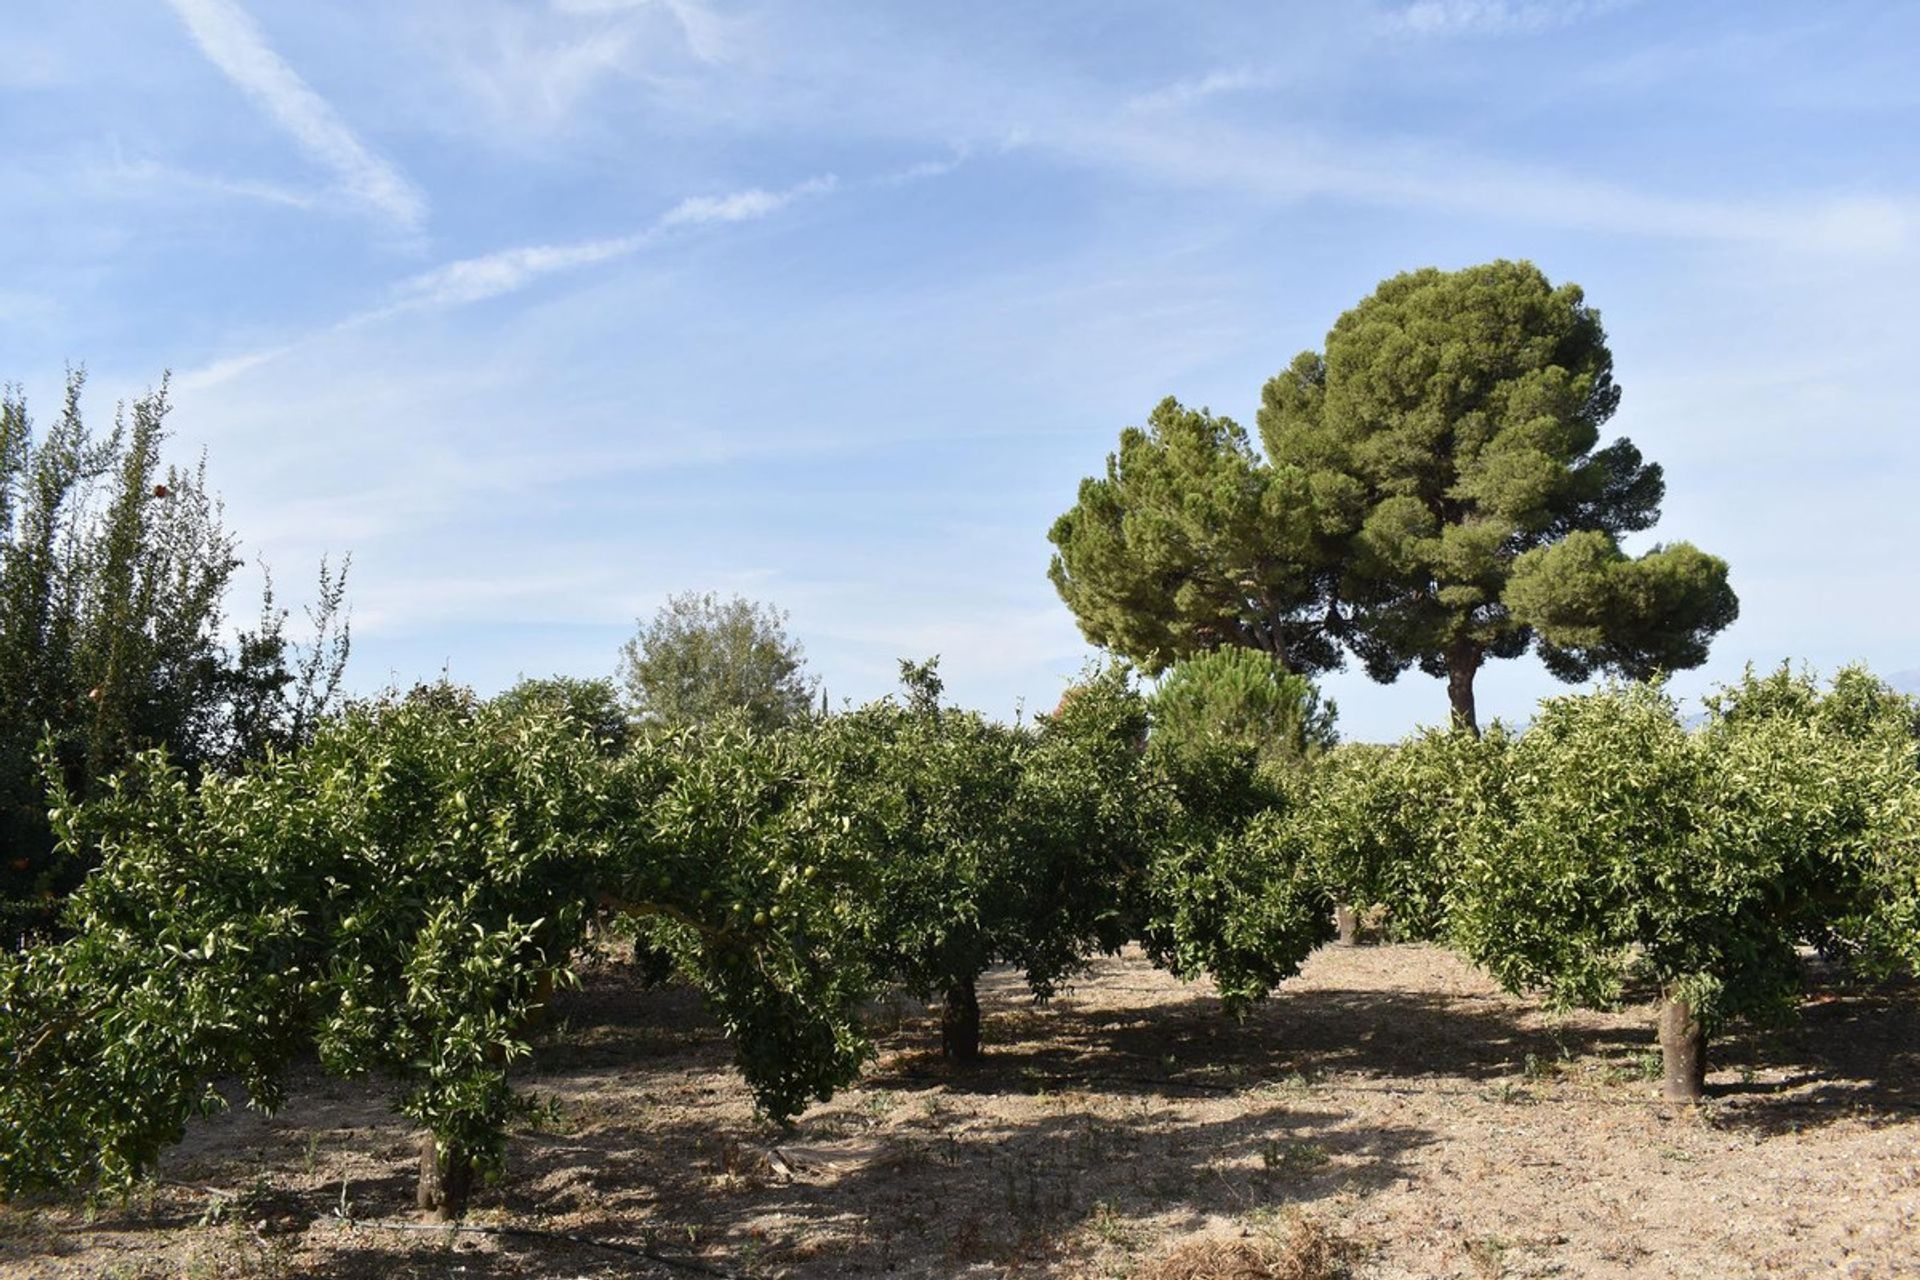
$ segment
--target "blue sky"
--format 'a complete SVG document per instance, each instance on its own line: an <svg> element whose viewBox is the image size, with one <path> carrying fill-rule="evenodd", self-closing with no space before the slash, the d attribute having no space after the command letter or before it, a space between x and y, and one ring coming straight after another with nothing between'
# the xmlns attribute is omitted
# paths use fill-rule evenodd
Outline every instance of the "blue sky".
<svg viewBox="0 0 1920 1280"><path fill-rule="evenodd" d="M1613 426L1667 468L1670 496L1654 538L1689 540L1730 559L1743 614L1681 693L1782 658L1920 668L1920 435L1914 429L1912 296L1920 282L1920 8L1879 3L1695 5L1467 0L1269 6L1077 2L926 6L666 0L402 0L354 7L253 0L12 0L0 65L0 371L49 414L66 363L88 366L97 416L172 369L180 450L206 449L233 526L293 595L322 553L352 553L357 688L440 672L493 690L522 673L606 674L635 620L682 587L736 592L782 604L835 700L885 692L899 657L940 653L952 693L995 714L1050 706L1087 652L1045 578L1047 526L1128 426L1167 393L1251 423L1261 384L1387 274L1520 256L1585 287L1609 325L1625 399ZM1327 681L1350 736L1382 739L1445 716L1443 687L1415 672L1379 687L1353 669ZM1517 717L1557 686L1530 657L1482 674L1482 713Z"/></svg>

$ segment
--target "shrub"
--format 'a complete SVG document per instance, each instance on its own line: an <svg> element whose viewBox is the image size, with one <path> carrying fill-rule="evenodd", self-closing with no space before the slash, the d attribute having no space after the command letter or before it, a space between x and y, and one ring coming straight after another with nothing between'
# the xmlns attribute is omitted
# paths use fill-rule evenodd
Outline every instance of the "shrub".
<svg viewBox="0 0 1920 1280"><path fill-rule="evenodd" d="M1222 742L1252 749L1264 760L1300 763L1330 750L1337 741L1334 704L1322 701L1311 680L1291 672L1270 653L1234 645L1197 654L1174 665L1161 680L1150 702L1154 733L1169 745L1186 746L1203 742Z"/></svg>
<svg viewBox="0 0 1920 1280"><path fill-rule="evenodd" d="M1556 1004L1604 1007L1617 1003L1629 981L1646 980L1660 989L1668 1097L1687 1101L1701 1096L1706 1035L1732 1017L1779 1017L1789 1009L1800 978L1795 946L1822 935L1880 819L1885 758L1803 716L1723 715L1702 734L1687 734L1666 694L1650 686L1615 686L1594 694L1547 700L1533 726L1487 768L1447 904L1451 937L1509 989L1539 988Z"/></svg>
<svg viewBox="0 0 1920 1280"><path fill-rule="evenodd" d="M420 1183L423 1206L458 1215L475 1176L501 1166L505 1123L517 1105L507 1071L530 1051L529 1022L555 985L567 981L595 914L616 906L673 922L669 945L737 1042L743 1071L765 1111L783 1116L851 1076L865 1053L853 1012L867 993L857 951L840 947L844 896L801 870L831 836L801 764L744 729L608 759L585 727L551 705L491 706L439 685L354 708L324 727L306 750L198 784L160 752L144 754L102 799L60 808L62 843L100 860L68 911L73 937L0 964L0 1118L0 1189L100 1181L123 1186L179 1135L187 1118L220 1106L215 1080L240 1075L257 1106L277 1103L279 1075L293 1055L311 1046L329 1072L394 1079L398 1107L428 1130Z"/></svg>
<svg viewBox="0 0 1920 1280"><path fill-rule="evenodd" d="M1445 934L1447 889L1452 883L1466 823L1470 820L1481 777L1511 741L1496 724L1483 738L1464 731L1429 731L1396 745L1348 744L1333 751L1315 771L1312 789L1298 819L1318 875L1340 902L1386 909L1387 930L1399 938L1433 940Z"/></svg>

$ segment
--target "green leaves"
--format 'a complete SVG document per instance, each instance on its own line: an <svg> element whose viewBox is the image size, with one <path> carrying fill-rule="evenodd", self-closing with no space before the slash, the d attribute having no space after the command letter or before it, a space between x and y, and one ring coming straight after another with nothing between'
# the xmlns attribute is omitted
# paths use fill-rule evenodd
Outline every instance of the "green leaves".
<svg viewBox="0 0 1920 1280"><path fill-rule="evenodd" d="M1633 677L1700 664L1711 640L1738 612L1723 562L1681 543L1628 561L1617 538L1655 523L1665 482L1625 439L1598 448L1599 432L1620 401L1603 328L1577 286L1554 287L1531 263L1500 261L1451 273L1428 269L1392 277L1334 323L1323 352L1304 352L1264 387L1258 421L1263 458L1233 421L1163 400L1144 429L1126 429L1104 475L1083 480L1077 504L1054 523L1051 578L1088 638L1153 672L1197 652L1238 645L1262 651L1303 676L1336 667L1350 651L1376 680L1391 681L1410 666L1448 680L1456 724L1474 728L1473 680L1485 659L1518 657L1538 641L1550 671L1570 681L1602 669Z"/></svg>
<svg viewBox="0 0 1920 1280"><path fill-rule="evenodd" d="M740 716L760 730L791 723L810 712L816 684L803 674L804 658L801 646L786 634L783 611L736 596L724 601L710 593L686 592L673 596L621 651L620 676L635 715L647 726L676 727L703 724L726 715Z"/></svg>
<svg viewBox="0 0 1920 1280"><path fill-rule="evenodd" d="M1211 739L1240 745L1271 761L1301 763L1331 748L1336 740L1334 704L1322 701L1311 681L1289 672L1268 654L1236 647L1196 655L1175 665L1162 680L1150 701L1155 733L1163 742L1191 744Z"/></svg>
<svg viewBox="0 0 1920 1280"><path fill-rule="evenodd" d="M1604 330L1576 286L1554 287L1528 263L1497 262L1452 273L1425 270L1394 277L1335 323L1323 358L1303 356L1268 385L1260 429L1272 460L1346 475L1365 493L1338 589L1351 644L1376 679L1389 679L1409 665L1450 678L1457 723L1473 726L1472 675L1487 657L1517 657L1538 633L1549 669L1570 680L1604 669L1636 676L1704 661L1706 644L1738 611L1721 562L1682 546L1628 563L1614 541L1621 532L1647 528L1657 517L1663 482L1626 440L1594 453L1599 430L1619 402Z"/></svg>
<svg viewBox="0 0 1920 1280"><path fill-rule="evenodd" d="M334 705L349 641L343 618L345 575L322 564L311 645L291 644L269 586L256 627L227 637L225 602L233 574L242 564L203 471L168 468L162 458L170 409L166 385L125 405L111 432L97 436L81 417L84 375L74 372L59 419L37 436L23 400L0 395L0 708L0 922L10 947L50 929L61 898L88 868L84 860L56 860L44 805L47 784L58 783L83 800L142 749L163 747L183 765L224 766L302 742L316 717Z"/></svg>
<svg viewBox="0 0 1920 1280"><path fill-rule="evenodd" d="M1446 936L1448 892L1457 874L1464 832L1477 813L1485 775L1498 765L1511 740L1497 728L1482 739L1463 732L1427 732L1392 747L1350 743L1335 750L1315 771L1297 818L1302 842L1321 882L1341 901L1359 906L1384 907L1388 931L1399 938L1431 940Z"/></svg>
<svg viewBox="0 0 1920 1280"><path fill-rule="evenodd" d="M1188 978L1204 974L1212 979L1229 1014L1237 1015L1299 969L1309 952L1333 934L1333 901L1312 872L1286 808L1266 809L1245 823L1216 826L1203 820L1184 823L1157 851L1149 867L1148 898L1152 910L1143 936L1150 956L1179 977Z"/></svg>
<svg viewBox="0 0 1920 1280"><path fill-rule="evenodd" d="M1822 700L1809 686L1773 687L1752 681L1718 700L1719 713L1704 731L1688 734L1665 693L1647 685L1615 686L1594 694L1549 700L1531 728L1487 768L1446 902L1451 938L1511 989L1540 988L1561 1004L1606 1005L1637 977L1680 993L1709 1025L1740 1015L1775 1015L1786 1009L1800 982L1796 945L1833 940L1866 900L1861 869L1880 847L1889 799L1911 789L1911 745L1882 736L1850 736L1817 710Z"/></svg>
<svg viewBox="0 0 1920 1280"><path fill-rule="evenodd" d="M1657 548L1630 560L1607 533L1589 530L1570 533L1563 541L1528 552L1515 561L1505 595L1515 621L1535 630L1547 668L1565 680L1584 679L1596 670L1611 670L1639 680L1704 663L1711 638L1737 618L1738 602L1727 580L1727 563L1684 543Z"/></svg>
<svg viewBox="0 0 1920 1280"><path fill-rule="evenodd" d="M1329 538L1345 517L1321 510L1323 503L1337 509L1352 499L1341 485L1316 487L1306 469L1268 467L1258 459L1239 425L1168 398L1154 409L1146 428L1123 431L1118 454L1109 456L1106 477L1082 480L1077 505L1056 521L1049 536L1057 549L1049 575L1088 638L1156 673L1178 658L1226 645L1246 645L1275 655L1291 670L1309 673L1337 664L1337 649L1324 617L1325 580L1338 546Z"/></svg>

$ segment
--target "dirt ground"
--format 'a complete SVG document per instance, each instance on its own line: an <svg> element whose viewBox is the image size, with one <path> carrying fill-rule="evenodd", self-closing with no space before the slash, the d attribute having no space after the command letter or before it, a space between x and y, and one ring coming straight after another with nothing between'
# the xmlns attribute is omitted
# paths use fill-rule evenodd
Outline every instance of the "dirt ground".
<svg viewBox="0 0 1920 1280"><path fill-rule="evenodd" d="M1908 987L1817 991L1797 1027L1715 1045L1711 1104L1689 1115L1659 1104L1649 1011L1558 1017L1503 995L1451 953L1417 945L1326 949L1243 1025L1224 1020L1209 987L1177 983L1133 954L1102 962L1068 994L1036 1007L1011 975L991 975L982 992L990 1059L971 1071L950 1070L937 1056L937 1028L917 1005L880 1010L880 1056L861 1085L810 1111L785 1133L755 1119L721 1041L684 990L641 991L621 966L600 967L560 1003L547 1042L521 1083L545 1101L514 1141L506 1180L479 1193L470 1225L532 1234L408 1230L417 1140L374 1086L304 1076L277 1117L235 1111L196 1125L151 1188L126 1205L28 1204L0 1210L0 1274L9 1277L339 1276L358 1277L840 1276L1289 1277L1571 1277L1920 1276L1920 993Z"/></svg>

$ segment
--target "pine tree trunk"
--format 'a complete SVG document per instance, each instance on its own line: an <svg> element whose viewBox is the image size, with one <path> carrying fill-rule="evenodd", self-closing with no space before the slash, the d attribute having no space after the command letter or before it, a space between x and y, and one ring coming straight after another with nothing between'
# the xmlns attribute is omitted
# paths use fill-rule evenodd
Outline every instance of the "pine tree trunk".
<svg viewBox="0 0 1920 1280"><path fill-rule="evenodd" d="M1335 919L1338 944L1342 946L1357 946L1359 931L1357 909L1350 904L1340 903L1335 906Z"/></svg>
<svg viewBox="0 0 1920 1280"><path fill-rule="evenodd" d="M976 1062L980 1055L980 1014L974 976L969 975L950 986L945 997L941 1029L943 1055L950 1060L962 1063Z"/></svg>
<svg viewBox="0 0 1920 1280"><path fill-rule="evenodd" d="M421 1141L417 1206L441 1221L456 1221L465 1215L475 1174L471 1157L463 1151L449 1150L443 1158L434 1134L428 1132Z"/></svg>
<svg viewBox="0 0 1920 1280"><path fill-rule="evenodd" d="M1478 736L1474 683L1482 655L1479 647L1469 642L1457 642L1448 649L1448 692L1452 715L1452 724L1455 729L1464 729Z"/></svg>
<svg viewBox="0 0 1920 1280"><path fill-rule="evenodd" d="M1705 1095L1704 1081L1706 1068L1704 1028L1687 1002L1668 993L1661 1006L1659 1030L1664 1072L1664 1096L1667 1101L1690 1105L1701 1103Z"/></svg>

